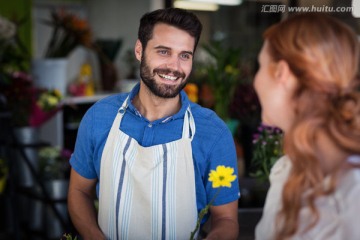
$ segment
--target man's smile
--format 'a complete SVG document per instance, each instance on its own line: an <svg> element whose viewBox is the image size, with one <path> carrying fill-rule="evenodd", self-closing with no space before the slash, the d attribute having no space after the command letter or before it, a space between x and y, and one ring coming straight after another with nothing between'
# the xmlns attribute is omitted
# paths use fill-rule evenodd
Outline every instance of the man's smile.
<svg viewBox="0 0 360 240"><path fill-rule="evenodd" d="M174 76L167 75L163 74L158 74L159 77L160 75L160 77L165 79L168 80L174 81L178 79L178 77Z"/></svg>

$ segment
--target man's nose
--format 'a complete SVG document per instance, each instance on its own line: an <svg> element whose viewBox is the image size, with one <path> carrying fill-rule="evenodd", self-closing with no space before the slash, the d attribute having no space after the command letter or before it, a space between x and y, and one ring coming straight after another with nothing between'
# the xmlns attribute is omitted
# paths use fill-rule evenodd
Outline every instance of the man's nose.
<svg viewBox="0 0 360 240"><path fill-rule="evenodd" d="M175 71L176 70L177 72L180 68L180 61L178 57L174 55L175 56L172 56L169 58L167 63L166 64L167 68L168 68Z"/></svg>

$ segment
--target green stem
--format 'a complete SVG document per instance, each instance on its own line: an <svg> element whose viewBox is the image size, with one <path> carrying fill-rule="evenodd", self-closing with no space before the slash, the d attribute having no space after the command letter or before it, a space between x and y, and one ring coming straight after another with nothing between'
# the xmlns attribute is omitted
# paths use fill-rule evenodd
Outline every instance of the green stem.
<svg viewBox="0 0 360 240"><path fill-rule="evenodd" d="M207 214L210 207L213 203L218 194L219 194L220 189L219 187L216 193L208 204L200 211L196 226L194 230L194 231L191 232L190 240L195 240L194 237L196 233L199 229L201 224L201 222L204 216Z"/></svg>

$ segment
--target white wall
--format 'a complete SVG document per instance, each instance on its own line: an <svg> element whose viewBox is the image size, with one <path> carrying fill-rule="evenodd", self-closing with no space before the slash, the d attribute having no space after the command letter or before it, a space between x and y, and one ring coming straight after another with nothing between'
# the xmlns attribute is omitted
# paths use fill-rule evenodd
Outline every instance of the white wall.
<svg viewBox="0 0 360 240"><path fill-rule="evenodd" d="M118 70L120 82L127 73L126 65L123 59L124 54L129 47L133 49L137 36L138 27L141 16L148 11L160 8L163 8L163 0L87 0L75 2L68 2L56 1L50 2L46 0L34 0L33 11L33 42L34 58L42 58L48 41L50 37L51 29L40 22L40 19L49 19L50 15L51 9L55 7L65 7L75 12L80 16L88 19L90 25L95 39L102 38L107 38L111 39L116 38L123 38L123 43L115 61L115 64ZM91 65L93 65L94 75L95 81L99 81L100 75L95 54L80 47L75 50L69 57L68 82L73 81L76 77L81 65L86 61L90 60ZM41 139L47 141L53 145L63 146L62 117L61 113L41 127Z"/></svg>
<svg viewBox="0 0 360 240"><path fill-rule="evenodd" d="M42 58L50 36L51 28L41 23L41 19L49 19L51 10L55 7L65 7L76 13L80 16L88 19L90 25L95 39L101 38L102 39L114 39L121 38L123 41L122 45L115 60L115 64L117 68L119 80L123 79L128 73L127 67L124 61L124 54L128 48L133 49L137 36L138 27L141 16L148 11L164 7L164 0L89 0L70 2L56 1L34 0L33 11L33 40L34 58ZM74 51L69 57L68 82L74 81L82 64L86 61L90 61L93 68L95 83L99 84L100 75L97 60L95 54L80 48Z"/></svg>
<svg viewBox="0 0 360 240"><path fill-rule="evenodd" d="M123 43L115 61L120 79L124 78L128 72L126 68L126 64L124 63L123 56L127 49L134 47L137 36L137 32L140 18L144 13L149 11L152 3L148 0L104 0L100 1L96 0L87 0L88 17L95 36L99 38L108 38L112 39L121 38L123 39Z"/></svg>

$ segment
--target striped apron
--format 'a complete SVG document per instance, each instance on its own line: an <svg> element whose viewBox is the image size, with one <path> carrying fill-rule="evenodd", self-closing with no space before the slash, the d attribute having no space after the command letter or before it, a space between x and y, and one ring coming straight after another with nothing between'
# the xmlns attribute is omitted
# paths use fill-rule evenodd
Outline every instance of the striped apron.
<svg viewBox="0 0 360 240"><path fill-rule="evenodd" d="M195 181L191 142L195 133L195 123L189 107L186 112L184 120L182 138L168 143L143 148L137 141L118 129L128 106L128 97L119 110L112 126L105 144L101 160L99 199L99 212L98 219L100 227L108 239L114 240L119 239L131 239L135 240L154 239L189 239L191 231L196 227L197 215Z"/></svg>

